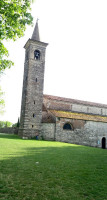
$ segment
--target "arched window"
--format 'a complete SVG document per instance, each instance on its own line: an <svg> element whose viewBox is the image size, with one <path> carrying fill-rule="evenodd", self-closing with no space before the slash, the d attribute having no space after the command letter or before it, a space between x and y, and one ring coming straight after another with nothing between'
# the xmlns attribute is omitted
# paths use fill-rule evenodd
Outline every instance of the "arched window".
<svg viewBox="0 0 107 200"><path fill-rule="evenodd" d="M63 129L66 130L73 130L72 125L70 123L66 123L65 125L64 123Z"/></svg>
<svg viewBox="0 0 107 200"><path fill-rule="evenodd" d="M39 50L35 50L34 53L34 59L36 60L40 60L40 51Z"/></svg>

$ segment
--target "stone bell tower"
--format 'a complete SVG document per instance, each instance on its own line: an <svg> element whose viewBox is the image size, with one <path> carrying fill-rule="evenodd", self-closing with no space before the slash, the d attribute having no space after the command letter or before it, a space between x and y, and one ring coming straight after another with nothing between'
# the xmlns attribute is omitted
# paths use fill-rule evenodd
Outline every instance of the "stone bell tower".
<svg viewBox="0 0 107 200"><path fill-rule="evenodd" d="M20 123L19 134L21 137L30 138L34 137L40 133L41 128L42 112L43 94L44 76L45 58L45 54L46 48L48 44L40 41L38 25L38 20L37 20L32 36L32 38L28 40L24 47L25 49L25 58L24 71L23 84L22 101L21 110Z"/></svg>

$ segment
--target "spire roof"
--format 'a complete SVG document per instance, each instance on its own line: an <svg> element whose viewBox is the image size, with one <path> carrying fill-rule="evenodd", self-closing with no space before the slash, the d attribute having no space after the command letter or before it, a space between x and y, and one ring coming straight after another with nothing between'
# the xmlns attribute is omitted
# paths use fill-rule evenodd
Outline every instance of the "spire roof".
<svg viewBox="0 0 107 200"><path fill-rule="evenodd" d="M35 27L31 38L33 40L40 41L39 30L38 23L38 19L37 19Z"/></svg>

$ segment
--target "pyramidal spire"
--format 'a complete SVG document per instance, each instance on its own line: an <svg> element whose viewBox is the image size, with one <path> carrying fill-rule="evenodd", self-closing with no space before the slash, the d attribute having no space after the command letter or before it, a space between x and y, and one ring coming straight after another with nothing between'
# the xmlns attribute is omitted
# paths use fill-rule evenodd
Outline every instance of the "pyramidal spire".
<svg viewBox="0 0 107 200"><path fill-rule="evenodd" d="M33 40L40 41L39 31L38 22L39 19L37 19L35 27L31 38Z"/></svg>

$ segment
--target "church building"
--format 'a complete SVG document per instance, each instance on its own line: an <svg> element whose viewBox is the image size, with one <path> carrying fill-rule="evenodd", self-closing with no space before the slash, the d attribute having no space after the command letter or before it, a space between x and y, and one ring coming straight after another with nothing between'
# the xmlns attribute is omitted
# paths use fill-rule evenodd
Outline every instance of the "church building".
<svg viewBox="0 0 107 200"><path fill-rule="evenodd" d="M107 148L107 105L103 104L95 103L84 101L66 98L49 95L43 94L44 78L45 62L45 58L46 48L48 44L40 41L38 25L38 21L37 20L31 39L29 39L25 45L25 58L24 69L23 86L22 99L21 110L20 123L19 134L23 139L36 138L37 135L41 139L48 140L65 142L75 144L84 145L103 148Z"/></svg>

